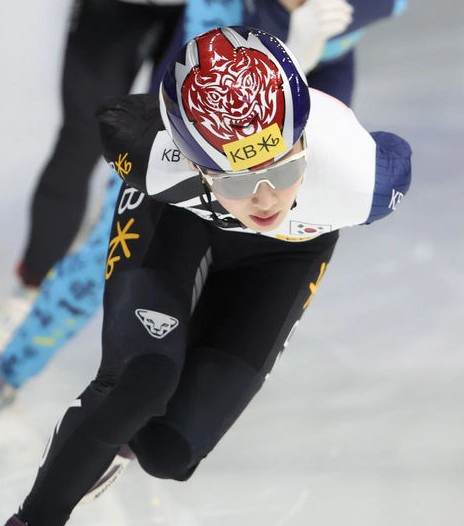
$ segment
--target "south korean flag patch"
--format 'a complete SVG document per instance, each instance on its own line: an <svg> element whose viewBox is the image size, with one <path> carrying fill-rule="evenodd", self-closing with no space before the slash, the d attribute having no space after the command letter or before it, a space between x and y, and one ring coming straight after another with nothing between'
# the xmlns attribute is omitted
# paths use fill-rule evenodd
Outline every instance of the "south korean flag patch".
<svg viewBox="0 0 464 526"><path fill-rule="evenodd" d="M290 234L294 236L303 237L308 237L317 236L322 234L327 233L332 231L332 226L330 225L312 224L303 222L295 221L290 221Z"/></svg>

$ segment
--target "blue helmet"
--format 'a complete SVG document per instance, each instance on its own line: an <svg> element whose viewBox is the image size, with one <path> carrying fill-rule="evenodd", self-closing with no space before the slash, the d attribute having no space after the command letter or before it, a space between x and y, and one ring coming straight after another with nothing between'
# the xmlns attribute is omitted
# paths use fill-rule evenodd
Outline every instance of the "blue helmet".
<svg viewBox="0 0 464 526"><path fill-rule="evenodd" d="M301 136L309 116L310 104L309 92L304 74L291 52L279 39L261 30L242 27L223 27L206 32L196 37L183 46L176 59L168 67L160 87L160 104L164 124L176 145L189 160L203 168L218 171L233 172L264 167L288 153Z"/></svg>

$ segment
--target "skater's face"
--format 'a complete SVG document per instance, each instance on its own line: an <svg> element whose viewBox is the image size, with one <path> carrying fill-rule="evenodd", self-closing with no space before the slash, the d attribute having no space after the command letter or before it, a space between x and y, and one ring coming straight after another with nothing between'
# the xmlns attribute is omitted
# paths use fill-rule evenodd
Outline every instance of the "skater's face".
<svg viewBox="0 0 464 526"><path fill-rule="evenodd" d="M294 203L303 178L306 166L306 160L302 141L298 141L290 152L281 160L263 170L245 175L227 177L215 176L210 172L203 173L204 178L218 201L231 214L247 227L257 232L268 232L277 228L285 219Z"/></svg>

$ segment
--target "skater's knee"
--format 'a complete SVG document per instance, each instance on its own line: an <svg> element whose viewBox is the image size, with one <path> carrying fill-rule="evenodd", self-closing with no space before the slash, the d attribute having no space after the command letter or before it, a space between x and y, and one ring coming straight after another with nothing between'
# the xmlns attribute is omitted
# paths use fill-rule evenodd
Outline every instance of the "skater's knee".
<svg viewBox="0 0 464 526"><path fill-rule="evenodd" d="M193 474L201 459L196 459L191 445L175 430L162 424L150 424L137 434L130 444L135 453L142 468L150 475L162 479L170 479L180 481L185 481Z"/></svg>

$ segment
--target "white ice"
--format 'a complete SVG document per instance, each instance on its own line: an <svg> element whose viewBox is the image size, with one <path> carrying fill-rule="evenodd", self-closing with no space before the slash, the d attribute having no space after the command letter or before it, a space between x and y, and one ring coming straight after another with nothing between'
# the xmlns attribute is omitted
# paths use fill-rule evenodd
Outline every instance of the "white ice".
<svg viewBox="0 0 464 526"><path fill-rule="evenodd" d="M382 129L397 132L409 140L414 150L414 182L406 201L392 217L372 226L345 230L334 258L317 295L286 352L282 356L264 388L230 432L187 484L152 480L134 463L124 477L97 503L76 509L69 524L75 526L165 525L170 526L340 526L463 526L464 518L464 183L461 155L464 143L464 8L461 0L412 0L406 15L373 26L359 46L357 88L354 106L361 122L370 130ZM1 104L0 225L0 295L5 296L13 286L13 268L25 240L29 200L39 169L50 151L59 121L59 72L69 0L0 2ZM30 488L47 438L63 410L93 376L99 360L100 316L39 375L21 390L17 404L0 414L0 523L14 512Z"/></svg>

